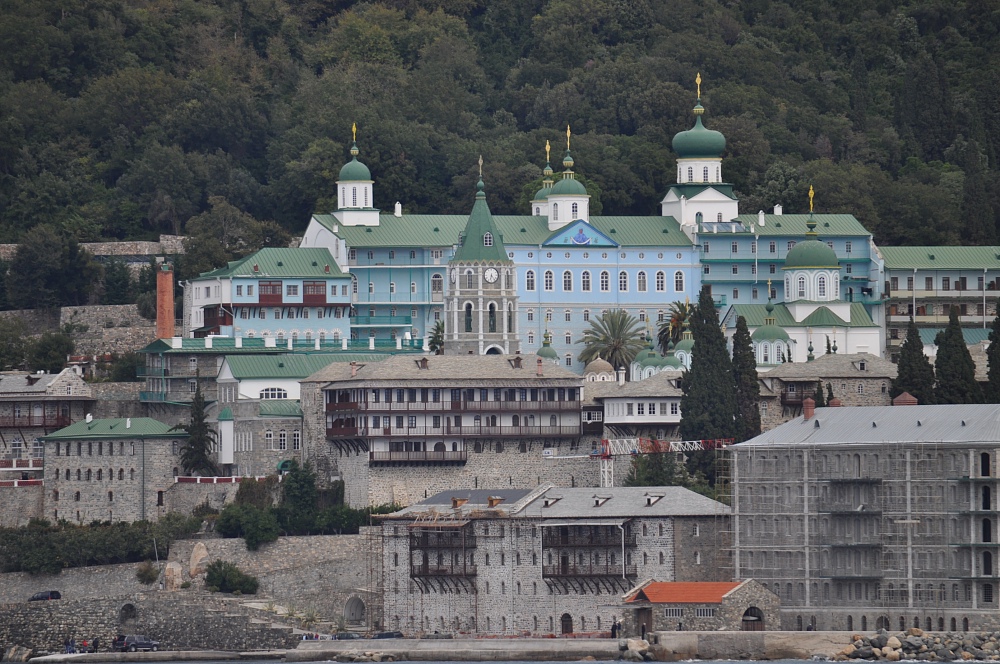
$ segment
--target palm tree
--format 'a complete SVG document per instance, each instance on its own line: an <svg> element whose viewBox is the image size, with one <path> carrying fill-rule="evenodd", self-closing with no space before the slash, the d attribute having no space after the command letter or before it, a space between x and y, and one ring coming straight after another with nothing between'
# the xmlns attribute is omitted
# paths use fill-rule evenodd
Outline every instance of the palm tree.
<svg viewBox="0 0 1000 664"><path fill-rule="evenodd" d="M579 361L587 363L599 356L613 365L616 369L627 368L646 344L643 326L636 318L623 310L617 309L606 311L596 318L590 321L590 328L584 332L582 339L578 342L586 346L579 356Z"/></svg>
<svg viewBox="0 0 1000 664"><path fill-rule="evenodd" d="M433 326L428 343L429 350L435 354L443 354L445 332L444 323L442 320L438 320Z"/></svg>
<svg viewBox="0 0 1000 664"><path fill-rule="evenodd" d="M690 316L693 308L690 303L677 301L671 304L669 308L669 317L667 321L662 324L658 332L657 339L661 352L666 353L670 342L676 345L681 339L686 322Z"/></svg>

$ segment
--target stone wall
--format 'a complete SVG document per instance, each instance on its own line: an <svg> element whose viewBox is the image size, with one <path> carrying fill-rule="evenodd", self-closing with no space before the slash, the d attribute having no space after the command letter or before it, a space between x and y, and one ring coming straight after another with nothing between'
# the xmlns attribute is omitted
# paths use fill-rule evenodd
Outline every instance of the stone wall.
<svg viewBox="0 0 1000 664"><path fill-rule="evenodd" d="M144 347L155 339L155 322L140 317L135 304L104 305L69 307L46 310L17 310L0 312L0 316L7 318L20 318L31 335L49 331L55 331L68 324L86 326L86 331L74 333L75 353L79 355L93 355L107 353L123 353Z"/></svg>
<svg viewBox="0 0 1000 664"><path fill-rule="evenodd" d="M202 576L194 580L191 575L192 563L202 557L209 562L220 559L236 564L245 572L256 576L260 582L260 593L280 604L317 612L323 619L336 623L345 617L348 602L355 597L366 607L371 606L372 567L378 567L378 561L373 559L373 547L365 535L342 535L338 536L287 537L264 545L257 551L248 551L242 539L179 540L171 549L169 560L180 564L184 579L200 585Z"/></svg>
<svg viewBox="0 0 1000 664"><path fill-rule="evenodd" d="M26 525L31 518L43 516L43 502L44 486L40 485L31 486L0 487L0 527L14 527ZM20 479L20 474L7 472L0 475L0 479Z"/></svg>
<svg viewBox="0 0 1000 664"><path fill-rule="evenodd" d="M143 241L100 242L81 243L80 247L91 253L94 257L105 257L116 256L128 258L134 257L172 255L185 253L183 243L184 237L175 235L160 235L159 242ZM18 244L0 244L0 259L8 261L14 257Z"/></svg>
<svg viewBox="0 0 1000 664"><path fill-rule="evenodd" d="M297 643L297 638L288 628L274 628L270 624L253 621L241 613L239 604L211 606L180 593L168 595L153 592L115 597L6 604L0 605L0 646L20 645L40 651L62 652L64 640L72 638L78 641L100 639L102 651L106 651L116 634L144 634L160 642L162 650L207 649L237 651L293 648Z"/></svg>
<svg viewBox="0 0 1000 664"><path fill-rule="evenodd" d="M729 526L730 516L721 512L717 517L675 517L674 527L678 535L674 540L674 581L732 581L733 568L731 535Z"/></svg>
<svg viewBox="0 0 1000 664"><path fill-rule="evenodd" d="M150 588L139 583L136 577L137 563L69 568L56 575L32 575L21 572L0 574L0 604L26 601L34 593L46 590L58 590L62 595L63 599L72 601L138 593ZM162 550L161 555L167 556L167 550Z"/></svg>
<svg viewBox="0 0 1000 664"><path fill-rule="evenodd" d="M145 386L140 382L130 382L126 383L108 382L106 383L90 383L95 400L92 413L95 419L102 419L136 417L147 417L146 405L139 401L139 393Z"/></svg>
<svg viewBox="0 0 1000 664"><path fill-rule="evenodd" d="M212 508L220 511L224 507L233 502L240 486L238 482L217 484L201 483L174 483L165 493L165 505L168 512L178 512L186 515L191 513L198 506L206 503Z"/></svg>

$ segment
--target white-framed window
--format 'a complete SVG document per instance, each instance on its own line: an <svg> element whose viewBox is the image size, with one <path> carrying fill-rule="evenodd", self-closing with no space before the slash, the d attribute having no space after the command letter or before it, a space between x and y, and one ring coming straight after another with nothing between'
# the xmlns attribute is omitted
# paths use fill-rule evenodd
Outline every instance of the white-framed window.
<svg viewBox="0 0 1000 664"><path fill-rule="evenodd" d="M591 292L591 273L588 271L583 271L581 274L581 290L585 292Z"/></svg>
<svg viewBox="0 0 1000 664"><path fill-rule="evenodd" d="M589 322L590 318L590 310L586 309L582 312L584 322Z"/></svg>
<svg viewBox="0 0 1000 664"><path fill-rule="evenodd" d="M534 320L534 310L532 309L527 309L526 312L526 320L530 322Z"/></svg>
<svg viewBox="0 0 1000 664"><path fill-rule="evenodd" d="M284 399L288 398L286 389L272 387L270 388L266 388L260 391L260 400Z"/></svg>
<svg viewBox="0 0 1000 664"><path fill-rule="evenodd" d="M568 309L564 311L564 318L565 322L571 322L572 318L572 315L571 310Z"/></svg>
<svg viewBox="0 0 1000 664"><path fill-rule="evenodd" d="M696 608L696 617L715 617L715 608L714 607L710 608Z"/></svg>
<svg viewBox="0 0 1000 664"><path fill-rule="evenodd" d="M684 292L684 275L682 271L676 271L674 275L674 286L675 292Z"/></svg>
<svg viewBox="0 0 1000 664"><path fill-rule="evenodd" d="M277 450L287 450L287 430L281 430L278 433Z"/></svg>
<svg viewBox="0 0 1000 664"><path fill-rule="evenodd" d="M637 290L640 292L647 292L647 277L645 271L640 271L637 275Z"/></svg>
<svg viewBox="0 0 1000 664"><path fill-rule="evenodd" d="M301 430L292 430L292 444L293 450L301 450Z"/></svg>
<svg viewBox="0 0 1000 664"><path fill-rule="evenodd" d="M525 274L526 274L526 291L535 291L535 272L532 270L527 270Z"/></svg>
<svg viewBox="0 0 1000 664"><path fill-rule="evenodd" d="M662 271L657 271L655 278L655 287L657 292L665 292L665 273Z"/></svg>
<svg viewBox="0 0 1000 664"><path fill-rule="evenodd" d="M489 247L493 246L493 238L492 233L488 232L483 235L483 244L485 247Z"/></svg>
<svg viewBox="0 0 1000 664"><path fill-rule="evenodd" d="M567 332L566 332L564 336L565 343L568 345L572 344L572 337L571 333Z"/></svg>
<svg viewBox="0 0 1000 664"><path fill-rule="evenodd" d="M600 274L600 288L601 292L608 292L610 289L610 274L606 271L602 271Z"/></svg>
<svg viewBox="0 0 1000 664"><path fill-rule="evenodd" d="M286 296L298 296L298 285L286 285Z"/></svg>
<svg viewBox="0 0 1000 664"><path fill-rule="evenodd" d="M798 298L804 298L806 294L806 280L804 276L799 276L797 286Z"/></svg>
<svg viewBox="0 0 1000 664"><path fill-rule="evenodd" d="M389 293L391 294L395 294L396 292L396 286L395 282L390 282L389 285Z"/></svg>
<svg viewBox="0 0 1000 664"><path fill-rule="evenodd" d="M563 271L563 292L573 292L573 279L571 271Z"/></svg>
<svg viewBox="0 0 1000 664"><path fill-rule="evenodd" d="M554 291L554 275L552 271L548 270L544 272L544 291Z"/></svg>
<svg viewBox="0 0 1000 664"><path fill-rule="evenodd" d="M266 449L273 450L273 446L274 440L273 431L268 429L264 433L265 445Z"/></svg>
<svg viewBox="0 0 1000 664"><path fill-rule="evenodd" d="M624 271L620 271L619 276L619 292L628 292L628 274Z"/></svg>

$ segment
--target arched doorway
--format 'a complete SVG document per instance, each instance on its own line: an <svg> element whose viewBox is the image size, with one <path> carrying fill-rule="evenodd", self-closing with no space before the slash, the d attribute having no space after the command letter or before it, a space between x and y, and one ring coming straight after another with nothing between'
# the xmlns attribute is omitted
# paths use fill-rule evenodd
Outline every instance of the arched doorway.
<svg viewBox="0 0 1000 664"><path fill-rule="evenodd" d="M345 622L349 625L356 625L360 626L365 624L365 604L359 597L351 597L346 603L344 612Z"/></svg>
<svg viewBox="0 0 1000 664"><path fill-rule="evenodd" d="M765 627L764 614L759 608L751 606L744 613L742 617L741 626L742 631L764 631Z"/></svg>
<svg viewBox="0 0 1000 664"><path fill-rule="evenodd" d="M438 442L434 444L434 452L445 452L446 450L445 444L442 442Z"/></svg>
<svg viewBox="0 0 1000 664"><path fill-rule="evenodd" d="M879 616L876 620L876 630L889 629L889 620L887 616Z"/></svg>
<svg viewBox="0 0 1000 664"><path fill-rule="evenodd" d="M485 350L485 354L490 355L496 355L503 354L503 349L497 346L491 346Z"/></svg>
<svg viewBox="0 0 1000 664"><path fill-rule="evenodd" d="M565 612L561 617L561 634L573 634L573 620L571 615Z"/></svg>
<svg viewBox="0 0 1000 664"><path fill-rule="evenodd" d="M126 628L133 628L137 621L137 608L132 604L124 604L120 610L119 615L119 625L122 629L121 631L126 631Z"/></svg>

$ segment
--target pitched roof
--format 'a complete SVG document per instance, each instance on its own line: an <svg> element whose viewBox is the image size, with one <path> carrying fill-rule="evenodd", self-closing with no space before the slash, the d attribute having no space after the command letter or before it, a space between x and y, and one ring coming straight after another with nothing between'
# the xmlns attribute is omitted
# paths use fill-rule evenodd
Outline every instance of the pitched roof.
<svg viewBox="0 0 1000 664"><path fill-rule="evenodd" d="M225 267L203 273L197 279L204 279L224 277L257 278L328 278L347 277L337 265L327 248L300 247L298 248L264 248L239 260L231 262Z"/></svg>
<svg viewBox="0 0 1000 664"><path fill-rule="evenodd" d="M90 422L80 421L43 437L44 440L116 439L120 438L129 439L134 438L169 437L173 438L188 437L186 432L151 418L141 417L134 418L95 419Z"/></svg>
<svg viewBox="0 0 1000 664"><path fill-rule="evenodd" d="M225 361L236 380L246 380L270 378L305 378L334 362L354 361L351 357L344 355L317 353L318 354L250 355L227 355ZM377 361L388 356L378 356Z"/></svg>
<svg viewBox="0 0 1000 664"><path fill-rule="evenodd" d="M253 355L270 354L284 355L317 353L322 354L336 354L343 361L375 362L391 354L423 352L419 347L407 347L404 341L402 350L396 350L395 342L389 341L385 342L384 352L367 350L368 340L358 342L349 340L349 351L342 351L342 341L328 338L320 342L318 351L316 347L316 339L310 340L301 339L292 342L292 350L288 349L288 341L278 343L274 346L265 346L265 339L261 337L241 338L241 347L236 347L236 339L228 337L194 338L179 337L181 348L174 348L171 339L160 339L152 342L137 352L144 353L178 353L189 354L200 353L230 356L240 354L249 354Z"/></svg>
<svg viewBox="0 0 1000 664"><path fill-rule="evenodd" d="M991 332L991 328L968 328L962 327L962 333L966 345L973 345L989 340L989 336ZM921 341L925 345L936 345L936 338L938 334L944 331L944 328L919 328L918 331Z"/></svg>
<svg viewBox="0 0 1000 664"><path fill-rule="evenodd" d="M497 262L510 263L501 235L494 222L485 196L483 181L480 179L477 185L477 191L475 201L462 235L461 242L455 253L453 260L466 263Z"/></svg>
<svg viewBox="0 0 1000 664"><path fill-rule="evenodd" d="M873 378L895 378L897 374L897 365L878 356L865 353L849 354L820 354L811 362L782 363L760 376L764 379L778 378L784 381L809 381L822 379L847 377L854 378L864 377ZM859 368L863 361L865 368L864 372Z"/></svg>
<svg viewBox="0 0 1000 664"><path fill-rule="evenodd" d="M653 487L571 488L550 488L522 509L517 515L530 518L553 519L587 518L592 519L618 519L642 516L709 516L730 514L729 506L680 486L658 486Z"/></svg>
<svg viewBox="0 0 1000 664"><path fill-rule="evenodd" d="M334 216L317 214L312 218L332 231L336 225L337 233L351 248L380 247L448 247L457 244L468 219L465 215L379 215L379 226L341 226ZM661 246L692 247L692 242L680 229L673 217L655 216L590 216L590 225L622 246ZM516 246L537 246L544 243L553 233L549 230L547 217L520 215L493 215L493 221L502 236L504 245L509 248Z"/></svg>
<svg viewBox="0 0 1000 664"><path fill-rule="evenodd" d="M872 320L862 303L850 303L850 323L846 322L826 307L822 306L812 313L802 322L797 322L788 310L785 303L779 303L774 305L773 315L776 325L785 329L810 326L815 327L826 327L830 326L845 327L879 327ZM724 318L735 326L736 316L742 316L746 318L748 327L753 328L763 326L768 315L765 304L734 304Z"/></svg>
<svg viewBox="0 0 1000 664"><path fill-rule="evenodd" d="M985 268L1000 269L1000 246L909 246L905 247L879 247L879 251L883 256L886 269L974 269L981 270Z"/></svg>
<svg viewBox="0 0 1000 664"><path fill-rule="evenodd" d="M674 370L666 369L647 378L636 381L628 381L623 385L618 385L617 381L600 381L586 382L584 386L588 400L622 397L678 397L682 395L682 391L671 383L681 377L683 371L679 369Z"/></svg>
<svg viewBox="0 0 1000 664"><path fill-rule="evenodd" d="M954 444L960 446L981 442L994 443L1000 439L1000 409L991 404L969 404L965 405L932 405L817 408L813 418L804 421L801 416L747 441L730 447L738 451L742 448L781 445L815 444L840 446L903 443Z"/></svg>
<svg viewBox="0 0 1000 664"><path fill-rule="evenodd" d="M809 214L784 214L780 215L768 214L764 215L765 222L764 226L758 225L758 214L742 214L735 218L749 231L750 225L753 224L753 232L761 237L774 236L805 236ZM843 236L855 236L870 237L871 233L851 214L815 214L814 218L817 223L816 231L821 241L828 237Z"/></svg>
<svg viewBox="0 0 1000 664"><path fill-rule="evenodd" d="M16 371L0 373L0 397L30 394L36 398L45 395L54 382L65 374L73 383L73 395L59 395L60 399L83 399L92 398L92 391L91 386L77 376L71 367L56 373L35 373Z"/></svg>
<svg viewBox="0 0 1000 664"><path fill-rule="evenodd" d="M465 382L472 380L495 381L518 381L525 385L537 384L543 381L559 381L568 386L584 385L582 377L562 367L549 364L543 364L543 375L537 376L537 367L534 356L488 355L426 355L417 357L411 356L392 356L380 362L357 365L357 376L351 377L352 366L341 362L331 364L307 378L306 382L336 382L351 381L363 385L367 381L389 381L402 387L412 384L426 386L428 381L434 381L439 384ZM515 357L521 357L521 368L514 368ZM420 363L426 359L427 368L421 368Z"/></svg>
<svg viewBox="0 0 1000 664"><path fill-rule="evenodd" d="M654 603L662 603L677 604L682 603L719 604L727 594L739 587L746 582L652 582L638 590L628 602L647 601Z"/></svg>
<svg viewBox="0 0 1000 664"><path fill-rule="evenodd" d="M298 400L261 400L259 407L259 416L266 417L301 418L303 414Z"/></svg>

